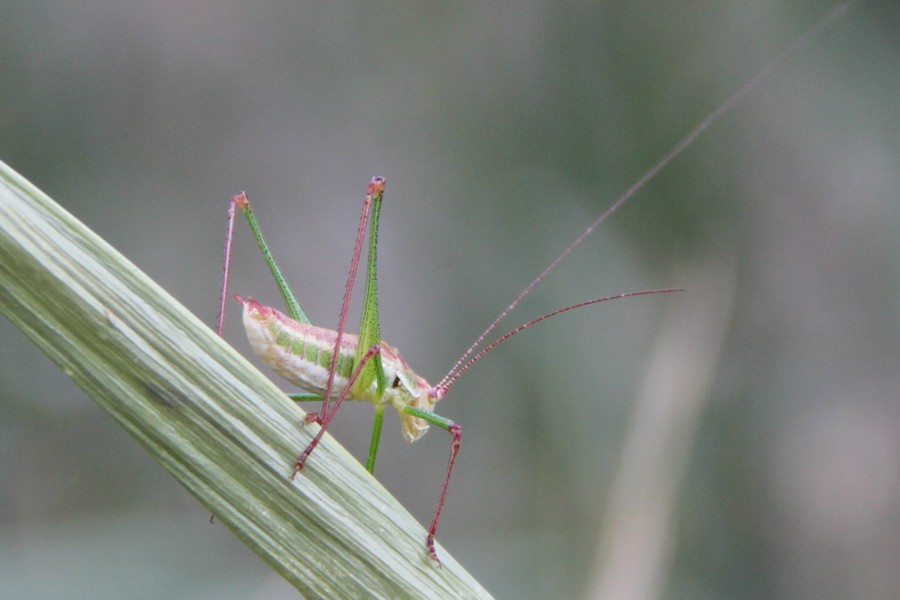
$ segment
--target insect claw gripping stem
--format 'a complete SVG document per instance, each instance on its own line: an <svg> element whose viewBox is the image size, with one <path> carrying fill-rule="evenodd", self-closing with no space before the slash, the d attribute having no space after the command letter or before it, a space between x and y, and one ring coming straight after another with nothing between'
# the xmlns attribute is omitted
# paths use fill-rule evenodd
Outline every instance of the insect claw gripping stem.
<svg viewBox="0 0 900 600"><path fill-rule="evenodd" d="M306 414L303 422L307 424L316 423L321 425L322 421L321 415L318 413L311 413Z"/></svg>

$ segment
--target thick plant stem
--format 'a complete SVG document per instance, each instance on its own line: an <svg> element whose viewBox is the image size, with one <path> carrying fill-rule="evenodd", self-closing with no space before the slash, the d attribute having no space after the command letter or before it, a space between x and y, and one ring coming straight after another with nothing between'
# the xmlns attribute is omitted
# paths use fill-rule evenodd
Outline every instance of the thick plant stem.
<svg viewBox="0 0 900 600"><path fill-rule="evenodd" d="M441 548L442 568L436 568L425 549L425 531L363 467L327 435L300 476L289 479L293 462L318 429L315 425L300 426L304 414L273 384L125 258L5 164L0 161L0 311L101 405L203 504L306 597L442 598L490 596Z"/></svg>

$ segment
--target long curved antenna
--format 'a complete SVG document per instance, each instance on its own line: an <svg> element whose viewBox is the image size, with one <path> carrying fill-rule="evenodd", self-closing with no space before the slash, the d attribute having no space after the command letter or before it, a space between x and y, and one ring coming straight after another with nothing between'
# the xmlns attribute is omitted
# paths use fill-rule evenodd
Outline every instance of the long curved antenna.
<svg viewBox="0 0 900 600"><path fill-rule="evenodd" d="M502 320L578 246L601 224L605 221L696 140L703 132L729 112L754 88L762 81L768 77L781 65L860 0L849 0L838 5L808 29L753 77L734 92L684 137L655 164L649 169L627 190L552 261L499 315L484 331L453 366L437 387L445 387L447 383L457 380L460 369L465 362Z"/></svg>
<svg viewBox="0 0 900 600"><path fill-rule="evenodd" d="M683 292L684 288L668 288L664 289L648 290L635 292L623 293L612 296L588 300L556 310L541 316L519 326L491 342L476 354L465 364L453 372L452 376L445 377L436 388L439 388L444 395L456 381L479 360L495 348L515 335L543 321L567 312L603 302L619 299L646 295Z"/></svg>

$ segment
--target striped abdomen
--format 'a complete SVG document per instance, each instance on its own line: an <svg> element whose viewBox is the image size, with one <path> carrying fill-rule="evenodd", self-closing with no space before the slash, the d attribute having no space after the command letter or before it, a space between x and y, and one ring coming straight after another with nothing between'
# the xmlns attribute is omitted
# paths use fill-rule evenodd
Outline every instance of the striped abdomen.
<svg viewBox="0 0 900 600"><path fill-rule="evenodd" d="M280 312L249 298L243 301L243 320L250 344L256 354L271 368L282 377L309 392L324 395L336 339L336 331L298 322ZM377 404L391 403L398 411L408 404L431 411L437 400L428 382L411 370L395 348L382 341L380 355L388 389L379 397L375 380L366 390L349 395L347 399L367 401ZM345 388L354 368L358 342L357 335L345 333L341 340L341 346L334 379L334 394L340 394ZM428 424L421 419L400 414L404 436L411 442L427 432Z"/></svg>

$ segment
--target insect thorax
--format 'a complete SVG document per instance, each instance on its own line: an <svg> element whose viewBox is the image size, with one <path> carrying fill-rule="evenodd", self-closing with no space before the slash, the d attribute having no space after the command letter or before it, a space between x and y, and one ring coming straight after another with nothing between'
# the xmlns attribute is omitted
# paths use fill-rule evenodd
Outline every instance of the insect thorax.
<svg viewBox="0 0 900 600"><path fill-rule="evenodd" d="M264 306L252 299L243 301L243 321L251 347L264 363L286 380L309 392L321 395L325 394L336 338L336 331L299 322L273 308ZM422 419L405 414L401 411L408 405L431 411L437 400L428 382L414 372L394 347L382 341L380 355L386 386L384 392L379 395L376 380L363 390L352 390L346 399L383 404L390 404L399 412L404 437L411 442L425 434L429 424ZM356 335L344 333L342 338L333 384L333 395L344 391L355 367L358 339Z"/></svg>

